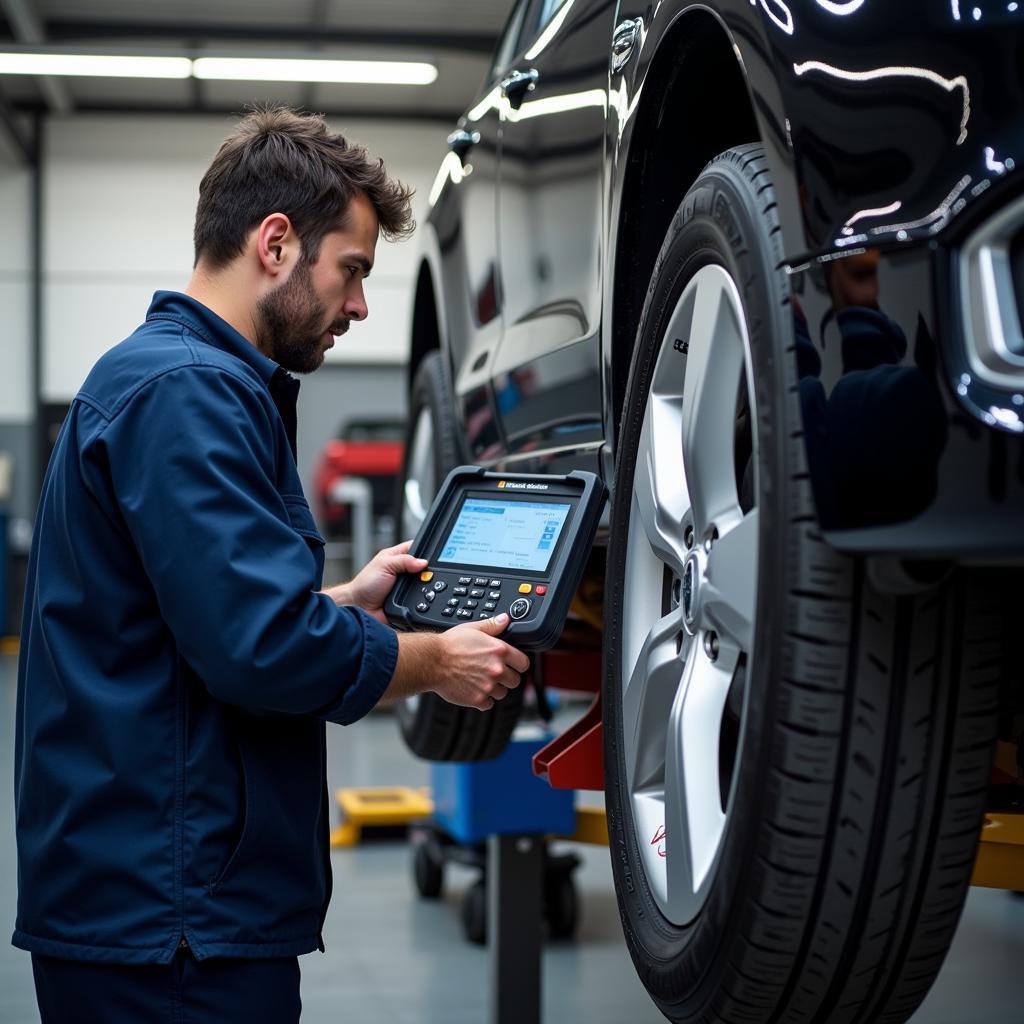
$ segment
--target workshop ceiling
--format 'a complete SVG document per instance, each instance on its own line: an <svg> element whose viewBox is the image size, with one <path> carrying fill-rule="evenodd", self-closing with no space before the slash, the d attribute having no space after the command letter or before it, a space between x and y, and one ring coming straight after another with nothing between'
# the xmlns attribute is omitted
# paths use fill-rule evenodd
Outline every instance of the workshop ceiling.
<svg viewBox="0 0 1024 1024"><path fill-rule="evenodd" d="M455 120L483 78L495 43L513 0L185 0L0 0L0 45L70 48L80 52L112 52L187 56L314 57L343 59L428 61L438 68L438 78L429 86L360 85L174 80L7 76L0 77L0 102L17 111L61 111L234 112L257 100L285 102L330 114L425 118Z"/></svg>

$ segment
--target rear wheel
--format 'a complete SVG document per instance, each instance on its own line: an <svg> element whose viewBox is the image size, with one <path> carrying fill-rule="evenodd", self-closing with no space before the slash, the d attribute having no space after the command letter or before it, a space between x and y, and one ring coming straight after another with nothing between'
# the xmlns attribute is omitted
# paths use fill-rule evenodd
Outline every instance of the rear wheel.
<svg viewBox="0 0 1024 1024"><path fill-rule="evenodd" d="M728 151L708 166L681 204L658 258L641 322L619 439L613 503L605 632L605 757L612 864L627 942L641 979L665 1016L676 1022L806 1022L812 1024L903 1022L918 1006L943 962L966 894L985 803L998 700L1001 616L998 581L958 576L920 595L894 598L874 591L861 564L834 553L818 533L804 451L788 292L773 194L760 146Z"/></svg>
<svg viewBox="0 0 1024 1024"><path fill-rule="evenodd" d="M437 858L429 841L414 845L413 871L416 888L421 897L428 899L438 899L443 887L443 862Z"/></svg>
<svg viewBox="0 0 1024 1024"><path fill-rule="evenodd" d="M440 352L434 351L424 357L415 377L411 396L403 471L399 491L399 510L396 518L401 530L399 540L412 538L419 529L439 488L449 471L461 462L453 399ZM404 741L417 756L434 761L478 761L496 758L505 749L521 714L524 690L521 686L512 690L490 710L484 712L452 705L433 693L425 693L397 704L397 715Z"/></svg>
<svg viewBox="0 0 1024 1024"><path fill-rule="evenodd" d="M476 880L465 892L461 909L461 913L464 935L469 942L478 945L485 945L487 940L487 902L486 883L482 880Z"/></svg>

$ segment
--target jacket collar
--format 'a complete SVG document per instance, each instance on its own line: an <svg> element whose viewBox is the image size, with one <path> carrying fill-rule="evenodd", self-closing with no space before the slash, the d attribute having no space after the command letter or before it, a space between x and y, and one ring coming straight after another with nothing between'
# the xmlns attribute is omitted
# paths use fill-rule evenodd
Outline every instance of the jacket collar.
<svg viewBox="0 0 1024 1024"><path fill-rule="evenodd" d="M232 326L202 303L182 293L162 290L155 293L145 320L171 320L182 324L198 335L209 344L242 360L254 369L268 386L273 378L287 373L278 364L264 355Z"/></svg>
<svg viewBox="0 0 1024 1024"><path fill-rule="evenodd" d="M232 326L206 306L186 294L170 291L156 291L145 320L168 320L180 323L212 346L233 355L253 368L266 385L282 418L293 455L297 452L297 422L296 403L300 385L298 381L278 364L264 355Z"/></svg>

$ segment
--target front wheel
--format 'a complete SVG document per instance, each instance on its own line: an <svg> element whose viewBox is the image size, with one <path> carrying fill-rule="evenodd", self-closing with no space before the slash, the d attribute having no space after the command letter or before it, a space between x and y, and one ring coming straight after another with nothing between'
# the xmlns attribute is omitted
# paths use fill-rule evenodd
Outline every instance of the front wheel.
<svg viewBox="0 0 1024 1024"><path fill-rule="evenodd" d="M790 300L770 176L760 146L747 146L716 157L685 196L657 259L640 326L619 436L613 499L605 627L604 722L607 801L614 877L627 943L641 979L663 1013L678 1024L904 1022L920 1003L943 962L966 894L985 801L998 697L1001 614L995 591L963 575L917 597L890 597L874 591L861 564L834 553L818 532L804 449Z"/></svg>

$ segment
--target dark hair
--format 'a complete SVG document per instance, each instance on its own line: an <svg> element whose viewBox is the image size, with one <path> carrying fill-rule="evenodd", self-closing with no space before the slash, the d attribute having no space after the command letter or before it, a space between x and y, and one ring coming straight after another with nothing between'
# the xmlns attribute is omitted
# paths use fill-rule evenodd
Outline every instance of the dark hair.
<svg viewBox="0 0 1024 1024"><path fill-rule="evenodd" d="M314 262L325 234L342 226L350 199L362 191L375 209L382 234L389 240L407 237L415 227L410 208L412 190L387 175L382 159L372 159L363 147L350 144L342 135L329 132L322 116L298 112L285 106L269 106L252 110L222 144L200 184L194 232L195 262L202 260L213 269L221 269L242 252L247 234L271 213L280 212L288 216L302 244L303 259Z"/></svg>

